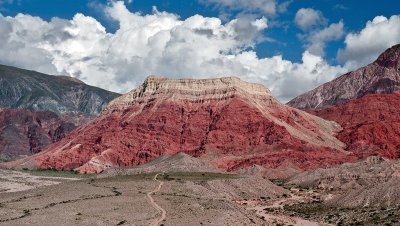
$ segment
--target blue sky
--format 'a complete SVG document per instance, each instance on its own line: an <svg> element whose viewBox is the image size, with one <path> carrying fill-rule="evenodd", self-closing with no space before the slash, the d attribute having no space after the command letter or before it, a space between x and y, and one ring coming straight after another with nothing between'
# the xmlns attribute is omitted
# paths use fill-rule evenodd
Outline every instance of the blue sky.
<svg viewBox="0 0 400 226"><path fill-rule="evenodd" d="M321 11L326 18L331 22L337 22L343 19L346 31L359 31L364 27L366 22L376 16L381 15L388 17L395 15L400 14L400 5L393 4L393 0L382 0L378 1L370 0L297 0L290 3L286 12L280 13L278 15L271 17L271 21L283 24L281 26L277 25L264 33L275 41L271 42L267 41L258 44L256 47L257 54L261 57L272 56L278 54L282 54L287 59L294 61L299 61L303 52L302 43L296 35L302 32L294 25L294 18L298 9L303 8L312 8ZM103 23L109 32L114 32L118 25L107 20L99 9L93 6L97 4L107 4L107 0L99 1L71 0L15 0L10 3L4 2L0 13L6 16L14 16L19 13L23 13L38 16L49 21L53 17L58 17L66 19L70 19L78 12L94 17ZM170 12L178 15L184 19L197 14L212 17L219 17L220 10L211 4L202 4L198 1L178 0L136 0L126 6L132 11L147 14L152 12L152 7L157 6L158 10ZM343 39L330 43L326 50L326 56L330 63L336 63L336 54L338 49L343 47ZM229 16L233 18L239 14L241 10L233 10ZM255 13L259 16L263 13Z"/></svg>
<svg viewBox="0 0 400 226"><path fill-rule="evenodd" d="M158 12L166 12L170 15L174 14L178 17L174 22L183 22L197 14L205 18L218 18L227 30L232 21L239 20L234 29L236 33L226 43L233 42L231 46L219 50L222 54L218 57L205 58L201 56L191 61L206 61L198 63L210 66L209 70L195 71L194 67L178 68L165 66L139 70L144 65L149 65L147 56L131 54L114 65L108 65L105 59L99 57L100 53L86 54L81 58L88 59L98 58L96 62L97 70L93 69L94 63L80 67L81 63L76 61L63 65L59 52L65 52L61 56L69 56L68 60L74 57L75 51L48 46L48 41L34 39L36 43L32 48L14 52L35 51L41 47L40 54L46 51L47 61L33 62L27 61L23 62L2 58L0 52L0 63L12 65L54 74L64 74L77 77L90 84L120 92L125 92L137 85L144 79L146 73L160 73L183 78L186 73L198 78L203 73L207 73L206 77L213 77L222 74L233 73L243 79L262 83L269 87L280 100L286 101L298 94L329 80L347 71L368 63L386 48L399 42L400 38L396 38L398 33L398 16L400 12L400 4L394 4L392 0L337 0L256 0L246 3L246 0L203 0L192 1L184 0L127 0L120 4L132 14L154 15L153 6L156 6ZM15 16L20 13L40 18L51 25L54 31L56 25L51 21L54 16L65 20L62 30L68 27L67 22L74 21L74 16L78 13L96 20L115 39L122 30L122 14L121 7L111 15L109 8L116 8L116 1L94 0L90 1L76 0L0 0L0 12L7 24L14 28L9 30L10 34L21 27L15 24L21 19ZM104 75L94 76L93 73L99 74L107 67L114 67L111 78ZM371 44L369 32L377 34L370 47L360 48L357 43ZM257 65L250 63L250 58L244 60L242 55L248 55L255 52ZM170 58L166 57L164 49L158 63L173 62ZM277 69L274 73L261 72L262 66L267 70L274 70L278 67L292 68L286 71ZM125 62L131 72L119 70L121 62ZM257 20L265 22L265 26L256 27L253 22ZM223 61L224 65L219 68L209 62ZM239 63L243 66L233 71L231 64ZM115 85L103 85L107 79L113 79ZM32 41L20 36L22 43L31 43ZM15 42L7 36L8 48ZM24 32L28 34L36 32L25 28ZM109 35L103 34L102 43L106 39ZM236 61L229 61L232 53ZM242 37L248 31L250 37ZM291 91L284 91L285 87L290 87ZM0 23L0 29L7 26ZM171 27L170 34L176 31ZM253 25L252 30L245 28ZM303 18L299 13L303 9ZM139 57L142 63L136 63ZM130 43L119 43L124 46ZM281 61L273 57L281 57ZM128 17L132 20L141 19ZM217 73L212 75L212 69ZM40 34L45 38L47 34ZM79 31L83 33L86 28ZM130 30L129 25L125 29ZM98 38L97 34L92 36Z"/></svg>

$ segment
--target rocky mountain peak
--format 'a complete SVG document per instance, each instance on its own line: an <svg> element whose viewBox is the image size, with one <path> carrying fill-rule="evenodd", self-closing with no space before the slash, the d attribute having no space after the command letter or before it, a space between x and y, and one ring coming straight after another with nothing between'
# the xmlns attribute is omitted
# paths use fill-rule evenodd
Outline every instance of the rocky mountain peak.
<svg viewBox="0 0 400 226"><path fill-rule="evenodd" d="M400 70L400 44L398 44L396 45L391 47L381 54L376 61L377 64L383 67L390 68L396 68L399 72Z"/></svg>
<svg viewBox="0 0 400 226"><path fill-rule="evenodd" d="M400 44L390 48L381 54L376 61L366 66L345 74L312 90L301 95L288 102L288 105L294 107L301 109L305 109L322 108L344 103L371 94L392 93L400 89Z"/></svg>

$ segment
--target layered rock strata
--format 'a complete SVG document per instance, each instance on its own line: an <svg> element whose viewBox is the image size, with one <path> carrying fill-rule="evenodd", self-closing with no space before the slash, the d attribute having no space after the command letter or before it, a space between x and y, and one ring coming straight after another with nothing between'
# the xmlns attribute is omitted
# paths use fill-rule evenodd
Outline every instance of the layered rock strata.
<svg viewBox="0 0 400 226"><path fill-rule="evenodd" d="M262 85L244 82L235 77L196 80L192 79L181 79L175 80L157 76L150 76L136 89L112 101L96 120L75 130L59 142L49 145L45 151L26 159L8 164L9 167L75 169L83 173L100 172L109 167L126 167L144 163L154 159L161 155L182 152L197 157L201 157L221 168L228 170L235 170L256 164L274 168L288 161L301 168L305 169L338 164L355 158L342 150L346 146L333 136L342 129L336 123L327 121L302 111L285 106L272 97L270 91Z"/></svg>

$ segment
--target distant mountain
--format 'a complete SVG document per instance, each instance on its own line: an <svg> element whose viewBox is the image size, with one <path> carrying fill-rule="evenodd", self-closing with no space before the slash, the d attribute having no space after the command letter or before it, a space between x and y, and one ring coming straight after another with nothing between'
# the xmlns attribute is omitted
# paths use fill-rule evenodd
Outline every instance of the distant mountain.
<svg viewBox="0 0 400 226"><path fill-rule="evenodd" d="M304 109L321 108L343 103L369 94L390 93L400 89L400 43L390 48L380 55L376 61L366 66L343 75L335 79L299 96L288 102L288 105L300 109Z"/></svg>
<svg viewBox="0 0 400 226"><path fill-rule="evenodd" d="M393 159L399 159L400 157L400 87L400 45L396 45L382 53L374 63L344 75L313 90L297 97L288 103L288 105L302 109L319 117L339 123L343 129L337 137L348 146L346 150L351 152L360 157L365 157L373 155L381 156Z"/></svg>
<svg viewBox="0 0 400 226"><path fill-rule="evenodd" d="M203 158L220 168L230 171L258 164L270 168L291 164L302 169L314 168L337 164L353 159L352 155L342 150L345 145L333 136L340 128L336 123L324 120L307 113L279 103L263 85L244 82L235 77L230 77L211 79L186 79L174 80L163 77L149 76L142 85L128 93L112 101L97 118L73 131L60 141L50 145L44 150L36 155L14 162L3 164L3 166L36 169L56 168L61 169L77 169L83 173L100 172L110 167L125 167L146 163L162 155L183 152L192 156Z"/></svg>
<svg viewBox="0 0 400 226"><path fill-rule="evenodd" d="M78 126L83 124L89 121L89 116L82 114L78 115L78 114L67 113L60 115L48 111L44 112L34 112L24 109L8 109L0 108L0 161L6 161L13 160L17 158L25 157L39 152L48 144L58 141L63 138L66 134L74 129Z"/></svg>
<svg viewBox="0 0 400 226"><path fill-rule="evenodd" d="M58 114L63 113L82 113L90 115L96 115L112 100L121 95L88 85L77 79L65 76L53 76L8 66L0 65L0 107L7 108L22 108L37 111L51 111Z"/></svg>

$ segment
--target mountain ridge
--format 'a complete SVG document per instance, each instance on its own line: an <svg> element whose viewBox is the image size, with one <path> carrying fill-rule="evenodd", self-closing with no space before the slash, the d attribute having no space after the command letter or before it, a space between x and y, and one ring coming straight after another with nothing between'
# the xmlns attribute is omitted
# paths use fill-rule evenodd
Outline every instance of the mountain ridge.
<svg viewBox="0 0 400 226"><path fill-rule="evenodd" d="M287 103L287 105L300 109L308 109L329 107L334 105L343 103L369 94L390 93L400 89L400 44L393 46L382 53L373 63L361 68L347 73L310 91L296 97Z"/></svg>
<svg viewBox="0 0 400 226"><path fill-rule="evenodd" d="M82 113L90 115L96 115L101 112L108 102L121 95L95 87L87 85L78 79L66 76L57 76L49 75L37 72L4 65L0 65L0 107L7 108L23 108L35 111L51 111L59 114L71 112L72 113Z"/></svg>

